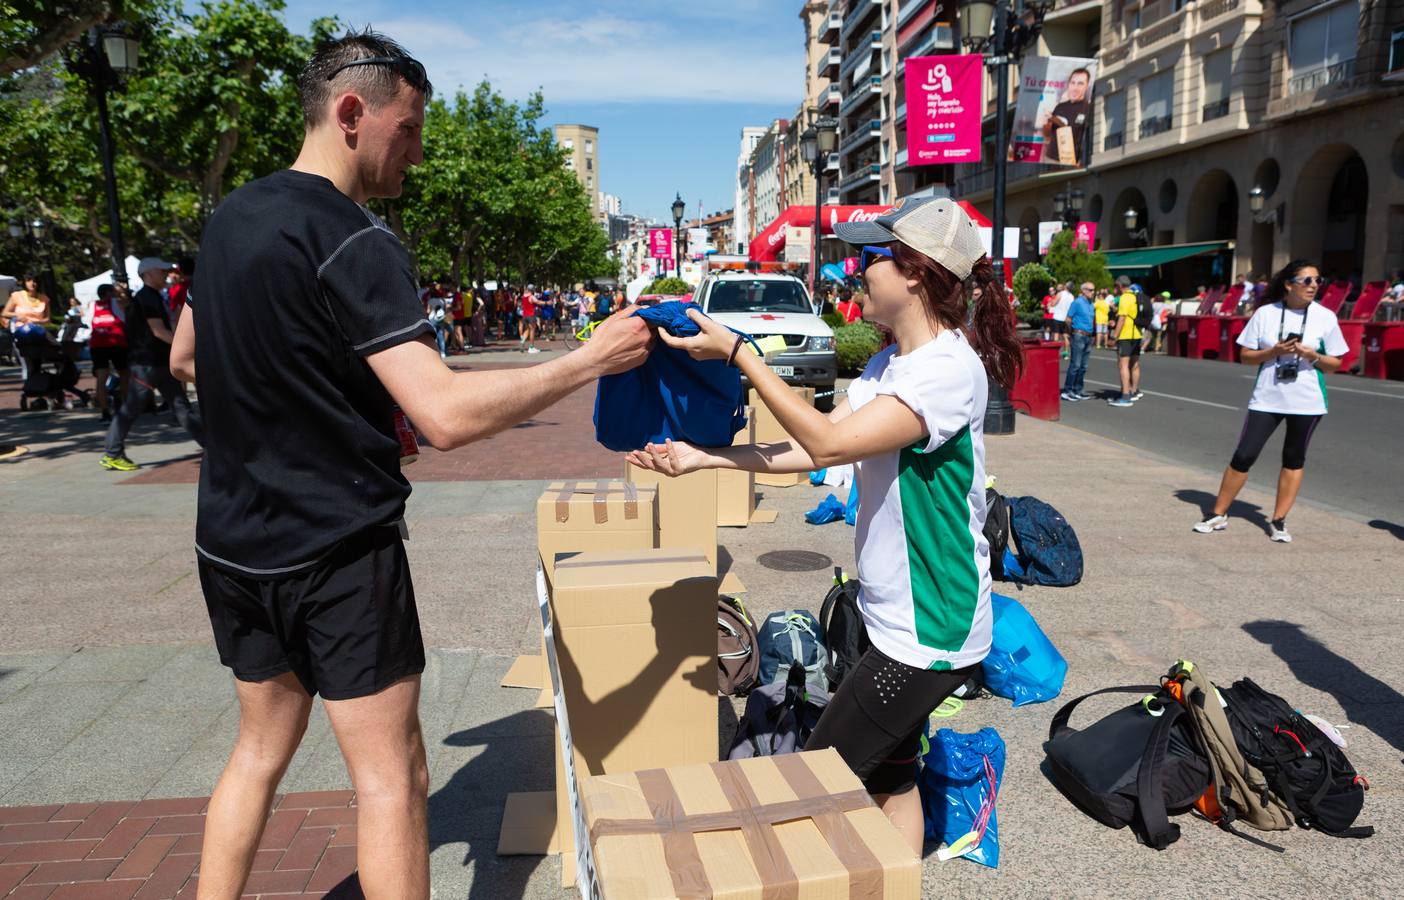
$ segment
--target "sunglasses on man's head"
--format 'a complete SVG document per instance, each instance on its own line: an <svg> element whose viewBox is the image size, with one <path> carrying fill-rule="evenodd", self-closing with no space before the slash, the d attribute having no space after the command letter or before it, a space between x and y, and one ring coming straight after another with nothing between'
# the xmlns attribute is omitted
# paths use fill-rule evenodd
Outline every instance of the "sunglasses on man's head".
<svg viewBox="0 0 1404 900"><path fill-rule="evenodd" d="M1291 279L1291 282L1305 286L1315 285L1319 286L1325 284L1325 278L1320 276L1311 276L1307 277L1296 277Z"/></svg>
<svg viewBox="0 0 1404 900"><path fill-rule="evenodd" d="M390 66L412 87L417 91L424 92L428 83L427 74L422 64L411 57L367 57L348 62L340 66L328 75L326 80L330 82L338 74L347 68L369 65L383 65Z"/></svg>
<svg viewBox="0 0 1404 900"><path fill-rule="evenodd" d="M881 246L870 246L862 247L860 258L860 273L865 274L870 265L882 259L892 259L893 255L892 251L889 247Z"/></svg>

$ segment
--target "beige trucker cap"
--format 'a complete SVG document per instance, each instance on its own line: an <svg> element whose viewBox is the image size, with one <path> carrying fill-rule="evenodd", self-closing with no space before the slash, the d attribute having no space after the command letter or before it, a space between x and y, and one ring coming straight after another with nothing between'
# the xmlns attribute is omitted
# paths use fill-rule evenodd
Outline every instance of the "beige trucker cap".
<svg viewBox="0 0 1404 900"><path fill-rule="evenodd" d="M842 240L855 246L878 245L898 241L936 261L962 280L969 277L975 262L987 255L977 226L961 206L950 198L919 198L900 201L890 210L870 221L834 224L834 233Z"/></svg>

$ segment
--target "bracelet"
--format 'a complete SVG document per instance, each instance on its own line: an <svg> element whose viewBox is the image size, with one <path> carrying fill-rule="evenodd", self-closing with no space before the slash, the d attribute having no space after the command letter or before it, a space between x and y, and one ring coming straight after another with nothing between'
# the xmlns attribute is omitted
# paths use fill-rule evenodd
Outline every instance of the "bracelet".
<svg viewBox="0 0 1404 900"><path fill-rule="evenodd" d="M727 359L727 366L734 367L736 357L745 339L744 335L737 335L734 346Z"/></svg>

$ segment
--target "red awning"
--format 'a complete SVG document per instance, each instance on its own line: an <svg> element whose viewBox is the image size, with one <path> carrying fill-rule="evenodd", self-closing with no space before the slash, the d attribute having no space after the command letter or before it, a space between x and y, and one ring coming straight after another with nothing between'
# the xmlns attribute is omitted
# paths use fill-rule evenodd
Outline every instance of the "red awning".
<svg viewBox="0 0 1404 900"><path fill-rule="evenodd" d="M749 259L760 261L771 261L779 258L786 242L786 226L813 227L815 211L813 206L794 205L787 208L772 222L759 232L749 245ZM832 206L826 205L821 210L821 229L823 234L832 234L834 224L838 222L854 222L874 219L893 208L885 205ZM991 222L972 205L964 201L956 201L979 227L991 227Z"/></svg>

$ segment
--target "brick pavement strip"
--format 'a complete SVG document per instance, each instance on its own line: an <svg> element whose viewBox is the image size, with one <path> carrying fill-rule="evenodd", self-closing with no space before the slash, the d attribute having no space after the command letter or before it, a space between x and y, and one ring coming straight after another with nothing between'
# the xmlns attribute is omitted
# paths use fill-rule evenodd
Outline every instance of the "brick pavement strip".
<svg viewBox="0 0 1404 900"><path fill-rule="evenodd" d="M80 898L84 900L169 900L193 895L208 798L176 798L117 803L92 803L0 808L0 861L0 899L19 900L38 898ZM339 896L359 895L354 876L356 864L354 792L346 791L315 791L277 796L280 807L271 814L244 896L320 896L337 887Z"/></svg>

